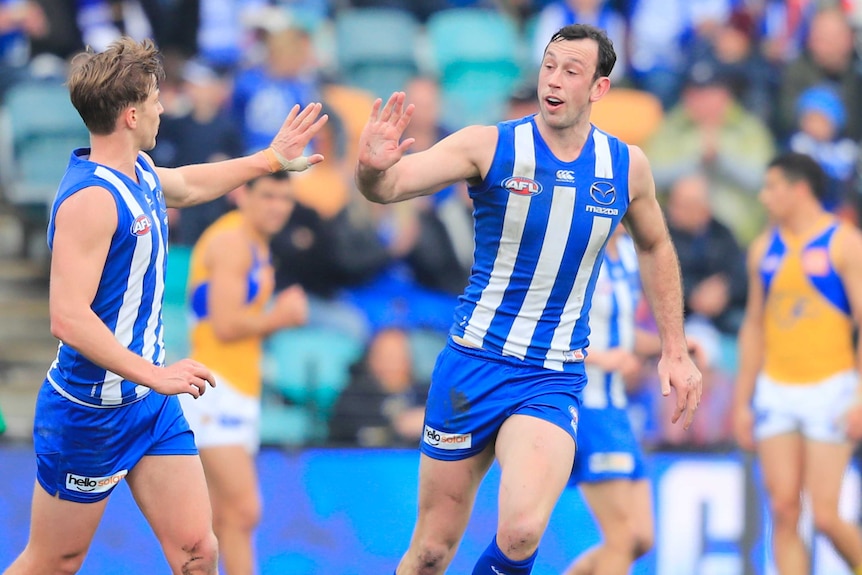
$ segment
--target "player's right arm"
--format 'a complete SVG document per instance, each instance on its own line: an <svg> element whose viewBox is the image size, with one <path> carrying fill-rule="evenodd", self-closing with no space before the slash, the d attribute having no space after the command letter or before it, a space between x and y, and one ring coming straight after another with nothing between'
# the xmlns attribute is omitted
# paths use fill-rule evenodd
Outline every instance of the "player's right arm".
<svg viewBox="0 0 862 575"><path fill-rule="evenodd" d="M414 108L412 104L405 107L403 92L394 93L381 110L381 99L375 101L370 117L360 137L355 179L359 190L368 200L379 203L391 203L434 193L445 187L463 180L478 181L487 173L496 147L497 131L496 126L469 126L450 135L427 150L414 154L405 155L407 150L414 141L411 137L401 142L401 137L408 124Z"/></svg>
<svg viewBox="0 0 862 575"><path fill-rule="evenodd" d="M307 302L305 293L300 286L291 286L280 293L270 309L261 313L247 303L248 285L248 274L253 264L252 253L247 241L240 230L231 230L223 232L211 240L204 258L209 273L208 310L213 329L217 338L223 342L230 342L249 337L261 337L285 327L296 326L304 323L307 315Z"/></svg>
<svg viewBox="0 0 862 575"><path fill-rule="evenodd" d="M91 308L99 286L112 238L118 224L116 203L108 190L100 187L87 187L70 196L59 206L54 220L55 228L51 266L49 300L51 331L53 335L98 365L130 381L144 385L165 394L188 393L196 397L205 391L207 381L214 383L211 373L202 365L191 360L184 360L165 368L159 367L124 347Z"/></svg>
<svg viewBox="0 0 862 575"><path fill-rule="evenodd" d="M768 236L764 234L753 241L749 248L747 264L748 280L748 297L743 321L739 331L738 340L739 367L733 397L733 416L734 432L737 442L743 449L753 450L755 446L753 433L754 417L751 404L757 377L762 367L764 352L764 304L765 296L759 268L766 246Z"/></svg>

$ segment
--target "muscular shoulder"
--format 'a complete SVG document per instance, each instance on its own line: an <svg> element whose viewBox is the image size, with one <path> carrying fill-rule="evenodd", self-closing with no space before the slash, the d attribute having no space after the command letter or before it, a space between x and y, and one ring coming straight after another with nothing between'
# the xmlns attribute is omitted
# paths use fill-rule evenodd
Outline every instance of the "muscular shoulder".
<svg viewBox="0 0 862 575"><path fill-rule="evenodd" d="M644 196L655 196L655 186L649 161L646 155L640 147L630 144L627 145L629 152L629 191L631 199Z"/></svg>
<svg viewBox="0 0 862 575"><path fill-rule="evenodd" d="M833 255L836 267L839 270L845 269L849 266L857 267L862 265L862 232L854 226L843 222L838 224L833 245Z"/></svg>
<svg viewBox="0 0 862 575"><path fill-rule="evenodd" d="M498 130L496 126L471 125L461 129L443 139L437 146L443 147L451 154L467 160L477 168L479 176L483 177L487 173L495 154L498 137Z"/></svg>

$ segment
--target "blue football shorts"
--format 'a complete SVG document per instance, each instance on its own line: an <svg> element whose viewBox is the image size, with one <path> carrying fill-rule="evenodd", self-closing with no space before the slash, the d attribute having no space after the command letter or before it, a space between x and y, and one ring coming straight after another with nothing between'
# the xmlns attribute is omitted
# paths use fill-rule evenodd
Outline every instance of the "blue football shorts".
<svg viewBox="0 0 862 575"><path fill-rule="evenodd" d="M634 435L627 413L624 409L612 407L599 409L583 407L580 411L580 430L579 441L569 485L574 486L580 483L594 483L617 479L637 480L645 477L644 458L640 447Z"/></svg>
<svg viewBox="0 0 862 575"><path fill-rule="evenodd" d="M37 459L37 481L52 496L58 494L61 499L85 503L96 502L108 496L113 489L145 455L197 455L194 437L184 416L177 397L150 392L142 399L128 405L109 408L91 407L74 402L61 396L47 380L42 386L37 399L34 426L34 446Z"/></svg>
<svg viewBox="0 0 862 575"><path fill-rule="evenodd" d="M495 438L500 427L508 417L517 414L533 416L554 424L566 431L577 444L578 413L586 377L583 373L571 373L554 371L519 360L460 345L451 340L439 355L432 376L432 382L426 406L425 425L420 450L433 459L450 460L466 459L478 454Z"/></svg>

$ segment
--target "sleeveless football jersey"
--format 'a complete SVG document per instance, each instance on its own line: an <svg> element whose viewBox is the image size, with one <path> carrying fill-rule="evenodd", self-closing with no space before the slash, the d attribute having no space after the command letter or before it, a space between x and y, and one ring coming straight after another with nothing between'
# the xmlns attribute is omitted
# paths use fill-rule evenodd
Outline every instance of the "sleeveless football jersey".
<svg viewBox="0 0 862 575"><path fill-rule="evenodd" d="M207 366L238 391L244 394L256 397L260 395L262 383L261 365L262 359L262 337L248 337L229 342L222 341L217 338L210 320L209 279L210 273L204 263L204 257L213 238L226 231L243 226L243 216L239 211L233 211L221 217L206 230L196 244L191 255L189 284L191 313L193 324L190 337L191 357ZM246 301L255 311L262 311L272 295L273 289L273 277L267 246L249 242L247 248L252 252L253 262L246 278L247 287Z"/></svg>
<svg viewBox="0 0 862 575"><path fill-rule="evenodd" d="M532 116L498 124L499 135L494 159L482 183L469 189L474 204L475 234L474 267L465 293L460 297L451 334L462 338L472 345L557 371L580 372L589 333L588 319L591 297L607 239L624 214L629 202L629 152L626 144L593 127L577 160L567 163L555 157L540 136Z"/></svg>
<svg viewBox="0 0 862 575"><path fill-rule="evenodd" d="M855 354L853 346L853 324L849 302L844 286L834 267L835 249L833 240L839 224L831 218L815 232L805 237L795 237L774 229L759 267L765 298L764 321L765 354L763 367L765 374L776 381L793 384L811 384L855 367Z"/></svg>
<svg viewBox="0 0 862 575"><path fill-rule="evenodd" d="M53 249L56 213L64 200L85 187L97 186L110 192L116 202L118 224L113 236L97 291L91 307L123 346L157 365L161 365L164 360L162 313L168 232L166 205L158 177L150 164L140 155L135 166L137 182L110 168L89 161L89 149L79 149L74 151L52 206L48 228L48 245ZM149 393L149 388L129 381L95 364L72 348L61 341L56 359L48 372L48 379L57 391L69 399L94 406L111 407L131 403Z"/></svg>

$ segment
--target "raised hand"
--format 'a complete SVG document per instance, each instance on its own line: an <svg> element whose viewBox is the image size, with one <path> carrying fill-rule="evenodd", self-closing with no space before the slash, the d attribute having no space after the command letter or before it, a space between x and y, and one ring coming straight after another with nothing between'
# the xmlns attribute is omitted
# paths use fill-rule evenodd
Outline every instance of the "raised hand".
<svg viewBox="0 0 862 575"><path fill-rule="evenodd" d="M302 171L310 166L323 161L324 157L320 153L305 157L301 155L311 140L328 120L327 114L318 117L322 108L321 103L311 103L301 110L298 104L293 107L282 126L270 144L270 149L274 154L276 160L280 165L280 169L291 171Z"/></svg>
<svg viewBox="0 0 862 575"><path fill-rule="evenodd" d="M395 92L390 97L385 106L381 109L382 100L378 99L374 102L370 116L360 136L358 155L358 162L360 166L381 172L386 170L398 162L409 147L414 142L414 138L408 138L402 142L400 140L409 122L415 108L413 104L405 106L405 92Z"/></svg>
<svg viewBox="0 0 862 575"><path fill-rule="evenodd" d="M702 394L702 375L687 353L684 357L671 359L664 356L660 359L658 366L658 372L661 383L661 391L663 396L669 396L672 388L676 395L676 403L671 423L676 423L684 415L683 428L688 429L692 422Z"/></svg>
<svg viewBox="0 0 862 575"><path fill-rule="evenodd" d="M208 384L215 388L216 382L214 376L204 365L194 360L186 358L170 365L160 368L159 376L156 382L150 386L153 390L166 395L175 395L183 393L187 393L196 398L200 397L206 390Z"/></svg>

